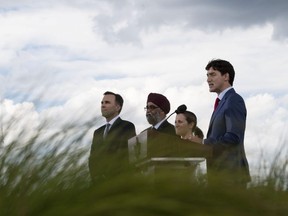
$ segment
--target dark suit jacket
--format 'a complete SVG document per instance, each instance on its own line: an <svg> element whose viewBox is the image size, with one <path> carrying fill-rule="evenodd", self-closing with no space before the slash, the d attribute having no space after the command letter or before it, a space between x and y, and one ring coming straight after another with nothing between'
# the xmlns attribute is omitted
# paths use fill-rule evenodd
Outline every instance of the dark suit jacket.
<svg viewBox="0 0 288 216"><path fill-rule="evenodd" d="M94 132L90 155L89 160L89 168L92 179L106 177L120 173L123 167L128 165L128 141L131 137L136 136L136 132L134 124L128 121L123 120L119 117L113 124L110 129L105 139L103 139L104 129L105 131L105 125L104 125L96 130Z"/></svg>
<svg viewBox="0 0 288 216"><path fill-rule="evenodd" d="M158 132L165 133L171 135L176 135L175 128L175 127L166 120L163 122L162 123L157 130Z"/></svg>
<svg viewBox="0 0 288 216"><path fill-rule="evenodd" d="M175 127L170 123L166 120L164 121L163 121L161 125L157 128L157 131L163 133L171 135L175 135L176 137ZM151 127L147 128L144 131L151 129Z"/></svg>
<svg viewBox="0 0 288 216"><path fill-rule="evenodd" d="M244 136L246 124L246 117L247 113L246 110L245 103L242 97L236 93L234 89L230 89L224 96L220 102L217 108L212 115L210 122L209 127L207 134L207 139L204 140L204 144L210 145L213 149L213 156L212 160L208 161L208 169L213 168L217 170L225 170L231 173L237 178L244 178L238 181L250 181L249 167L248 162L246 158L244 147Z"/></svg>

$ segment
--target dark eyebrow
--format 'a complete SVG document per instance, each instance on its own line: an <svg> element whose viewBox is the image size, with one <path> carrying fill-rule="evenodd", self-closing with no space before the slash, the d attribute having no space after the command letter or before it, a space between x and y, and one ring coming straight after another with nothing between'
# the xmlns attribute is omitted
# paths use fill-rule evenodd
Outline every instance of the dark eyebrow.
<svg viewBox="0 0 288 216"><path fill-rule="evenodd" d="M103 101L102 99L101 104L106 103L110 103L110 101L106 100Z"/></svg>
<svg viewBox="0 0 288 216"><path fill-rule="evenodd" d="M210 75L215 75L217 73L213 71L214 72L207 72L206 76L207 74L207 76Z"/></svg>

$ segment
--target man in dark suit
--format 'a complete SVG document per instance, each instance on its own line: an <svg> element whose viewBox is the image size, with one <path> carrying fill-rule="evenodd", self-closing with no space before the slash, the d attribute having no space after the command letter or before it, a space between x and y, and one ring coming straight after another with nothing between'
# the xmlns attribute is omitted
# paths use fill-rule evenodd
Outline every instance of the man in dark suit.
<svg viewBox="0 0 288 216"><path fill-rule="evenodd" d="M170 103L168 99L163 95L158 93L150 93L148 96L146 105L147 106L143 108L146 110L146 118L148 122L148 123L152 125L153 126L148 128L145 130L152 129L158 131L158 132L176 136L175 127L166 120L166 116L170 111Z"/></svg>
<svg viewBox="0 0 288 216"><path fill-rule="evenodd" d="M104 93L104 96L101 102L101 108L102 116L106 118L106 124L94 131L93 139L91 149L89 160L89 169L92 180L94 181L108 178L121 173L128 165L128 139L136 135L136 132L134 124L128 121L122 120L119 116L122 109L123 103L123 98L118 94L108 91Z"/></svg>
<svg viewBox="0 0 288 216"><path fill-rule="evenodd" d="M209 178L209 172L211 173L210 177L223 181L226 183L236 184L246 186L246 182L250 181L249 167L244 148L244 138L246 123L246 117L247 113L244 100L239 94L237 94L232 86L234 81L235 73L233 66L227 61L218 59L209 62L206 67L207 73L207 80L210 92L215 92L218 96L215 104L214 111L211 117L207 134L206 139L202 140L194 136L192 141L201 142L212 147L213 151L213 156L211 160L207 161L208 175Z"/></svg>

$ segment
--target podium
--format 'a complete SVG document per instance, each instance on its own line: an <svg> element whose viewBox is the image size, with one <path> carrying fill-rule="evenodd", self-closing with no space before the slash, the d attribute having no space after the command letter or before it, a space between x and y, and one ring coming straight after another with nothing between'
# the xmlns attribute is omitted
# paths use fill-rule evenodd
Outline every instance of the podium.
<svg viewBox="0 0 288 216"><path fill-rule="evenodd" d="M140 171L142 173L146 175L153 175L153 176L165 173L169 173L178 177L178 179L195 180L199 177L207 174L207 166L206 159L212 157L212 150L209 146L181 139L180 137L157 132L156 130L147 130L128 140L129 161L137 167Z"/></svg>

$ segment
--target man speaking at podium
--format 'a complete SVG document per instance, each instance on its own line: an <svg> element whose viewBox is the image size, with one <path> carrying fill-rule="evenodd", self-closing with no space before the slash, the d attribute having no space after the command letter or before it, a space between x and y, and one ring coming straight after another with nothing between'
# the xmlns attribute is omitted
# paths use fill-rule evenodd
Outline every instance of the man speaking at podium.
<svg viewBox="0 0 288 216"><path fill-rule="evenodd" d="M220 59L216 59L209 62L206 67L207 73L207 82L209 86L209 91L217 93L217 97L207 133L207 138L202 141L201 139L194 137L191 141L203 143L212 147L213 151L213 159L209 162L209 167L213 168L213 176L222 177L223 172L228 175L223 175L222 180L229 183L246 186L246 183L250 181L249 167L244 148L244 137L246 122L246 109L244 99L238 94L237 94L233 87L233 83L235 75L234 69L230 62Z"/></svg>
<svg viewBox="0 0 288 216"><path fill-rule="evenodd" d="M148 123L152 125L152 127L147 128L145 131L149 129L153 129L161 133L165 133L171 135L176 135L174 126L167 121L166 116L170 111L170 103L168 99L163 95L158 93L150 93L148 96L146 106L144 108L146 112L146 116Z"/></svg>

